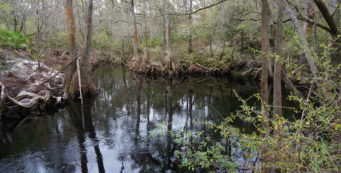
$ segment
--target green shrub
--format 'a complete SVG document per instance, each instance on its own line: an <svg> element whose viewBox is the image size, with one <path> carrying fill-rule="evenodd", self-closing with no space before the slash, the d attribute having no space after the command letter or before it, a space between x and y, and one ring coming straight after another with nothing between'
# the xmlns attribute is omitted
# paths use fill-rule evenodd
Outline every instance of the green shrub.
<svg viewBox="0 0 341 173"><path fill-rule="evenodd" d="M156 38L149 39L147 42L148 46L160 45L163 39L162 39L158 37L154 37Z"/></svg>
<svg viewBox="0 0 341 173"><path fill-rule="evenodd" d="M290 95L286 99L295 103L296 107L284 108L293 110L295 114L282 116L275 116L271 110L269 115L265 113L261 107L257 105L253 106L248 104L248 100L255 98L261 103L260 93L244 100L235 93L242 104L239 111L234 112L231 116L227 117L221 124L216 124L209 122L201 122L202 124L211 128L220 135L221 140L215 141L208 137L204 137L201 132L191 132L186 131L176 132L173 136L177 144L181 146L176 152L178 158L182 161L180 166L193 170L197 168L207 169L211 171L221 170L236 171L236 167L235 158L240 158L241 156L232 154L228 155L226 150L227 146L238 146L235 148L242 152L243 159L247 164L243 169L253 170L257 172L273 169L283 172L340 172L341 154L339 138L341 133L341 114L339 90L341 85L340 71L341 65L335 66L331 61L330 55L331 45L325 45L326 52L319 56L315 55L314 59L319 68L315 78L309 73L300 73L301 80L304 84L309 86L309 90L304 98L300 98L294 95ZM252 133L246 133L240 128L233 126L233 123L242 120L253 125L256 130ZM254 165L249 162L254 159L261 161L261 166L253 161ZM296 118L289 120L287 116L292 116ZM299 72L294 71L295 75ZM272 108L270 104L268 107Z"/></svg>
<svg viewBox="0 0 341 173"><path fill-rule="evenodd" d="M23 33L19 32L8 31L6 30L0 29L0 45L12 48L19 48L23 49L32 47L31 40L32 40L32 36L25 36Z"/></svg>

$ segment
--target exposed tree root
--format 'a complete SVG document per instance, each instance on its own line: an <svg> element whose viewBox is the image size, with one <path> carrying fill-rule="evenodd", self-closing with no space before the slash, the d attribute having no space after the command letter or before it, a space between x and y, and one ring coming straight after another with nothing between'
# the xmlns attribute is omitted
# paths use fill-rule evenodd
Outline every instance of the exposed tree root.
<svg viewBox="0 0 341 173"><path fill-rule="evenodd" d="M62 100L59 98L52 97L49 91L45 90L40 91L38 94L33 93L25 91L21 92L14 98L6 94L6 92L5 85L0 81L1 90L0 101L0 115L2 119L5 106L5 104L7 108L7 112L10 112L11 107L15 107L15 106L27 109L39 109L40 114L41 113L50 105L56 105L61 104Z"/></svg>
<svg viewBox="0 0 341 173"><path fill-rule="evenodd" d="M39 101L43 101L43 105L44 104L49 100L51 96L49 91L44 90L36 94L32 93L24 91L24 92L19 93L17 97L13 98L9 96L6 97L13 103L19 106L26 108L31 108L36 105Z"/></svg>

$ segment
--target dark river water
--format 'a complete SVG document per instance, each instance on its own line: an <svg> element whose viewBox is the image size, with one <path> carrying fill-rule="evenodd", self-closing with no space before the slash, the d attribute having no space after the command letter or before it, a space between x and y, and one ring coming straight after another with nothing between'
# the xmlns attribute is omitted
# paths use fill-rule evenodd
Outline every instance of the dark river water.
<svg viewBox="0 0 341 173"><path fill-rule="evenodd" d="M186 129L194 131L203 131L208 135L214 136L216 134L204 123L198 123L206 121L218 123L238 109L240 103L234 95L233 90L239 93L241 97L246 98L259 91L254 87L236 82L232 82L227 79L217 79L206 77L189 77L185 79L168 80L161 78L153 79L138 75L119 67L112 67L108 65L102 65L95 73L95 83L101 92L96 98L85 101L83 108L79 103L72 103L53 115L41 117L35 117L31 120L21 123L11 130L2 124L2 132L8 136L0 141L0 172L23 172L27 173L36 172L122 172L183 172L187 170L179 168L179 161L175 156L175 145L172 139L165 137L151 137L154 132L158 131L160 125L164 125L169 130L179 130ZM247 123L241 121L234 124L247 131L252 130Z"/></svg>

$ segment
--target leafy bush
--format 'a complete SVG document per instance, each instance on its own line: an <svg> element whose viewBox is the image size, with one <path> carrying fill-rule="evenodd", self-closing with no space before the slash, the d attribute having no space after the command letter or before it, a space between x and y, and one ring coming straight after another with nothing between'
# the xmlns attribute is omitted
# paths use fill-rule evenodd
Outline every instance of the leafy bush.
<svg viewBox="0 0 341 173"><path fill-rule="evenodd" d="M300 73L301 80L308 88L305 98L299 98L298 96L292 95L287 98L291 101L296 103L297 107L290 108L296 113L294 120L289 120L285 117L273 116L269 116L258 106L252 106L248 105L248 99L255 98L261 101L260 94L257 94L246 100L241 98L235 93L242 104L239 110L226 119L220 124L206 123L218 133L220 134L222 140L214 141L206 137L202 137L201 132L189 132L177 133L175 141L182 146L177 152L177 157L182 160L181 166L185 167L191 170L198 168L203 168L211 170L228 170L245 169L259 171L264 171L268 169L272 169L284 172L339 172L341 160L341 145L339 142L341 131L340 87L341 83L340 73L341 65L335 67L330 60L331 45L325 46L326 51L320 56L315 55L314 59L316 64L318 64L318 72L315 77L308 73ZM231 125L238 120L242 120L250 123L256 128L255 132L250 134L245 133L238 128ZM226 149L229 146L234 146L235 150L242 151L243 159L246 163L245 165L239 165L234 159L240 156L234 154L228 155ZM296 75L299 72L293 71Z"/></svg>
<svg viewBox="0 0 341 173"><path fill-rule="evenodd" d="M24 49L25 48L29 48L33 45L31 45L32 36L25 36L24 34L20 32L6 31L7 30L0 29L0 45L2 46L6 46L12 48L20 48Z"/></svg>
<svg viewBox="0 0 341 173"><path fill-rule="evenodd" d="M156 37L153 38L148 40L147 42L148 46L160 45L162 41L162 38Z"/></svg>

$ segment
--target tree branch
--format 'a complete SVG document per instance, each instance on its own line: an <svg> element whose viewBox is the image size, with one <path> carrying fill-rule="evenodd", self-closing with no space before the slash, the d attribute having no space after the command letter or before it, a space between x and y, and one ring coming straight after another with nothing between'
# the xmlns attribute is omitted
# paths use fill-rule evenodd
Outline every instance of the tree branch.
<svg viewBox="0 0 341 173"><path fill-rule="evenodd" d="M334 17L340 6L341 2L341 1L340 1L337 6L335 10L332 14L332 17Z"/></svg>
<svg viewBox="0 0 341 173"><path fill-rule="evenodd" d="M325 30L331 34L333 34L332 30L327 26L324 25L320 23L315 22L316 26L317 26ZM297 18L302 21L309 22L307 23L314 24L314 21L310 19L305 17L301 14L299 14Z"/></svg>
<svg viewBox="0 0 341 173"><path fill-rule="evenodd" d="M202 8L200 8L190 13L169 13L169 15L191 15L203 10L205 10L209 8L213 7L222 3L228 0L222 0L218 2L207 6Z"/></svg>
<svg viewBox="0 0 341 173"><path fill-rule="evenodd" d="M339 29L334 19L330 13L328 8L324 2L325 1L319 0L314 0L315 3L328 25L330 29L333 36L337 36L339 33Z"/></svg>

